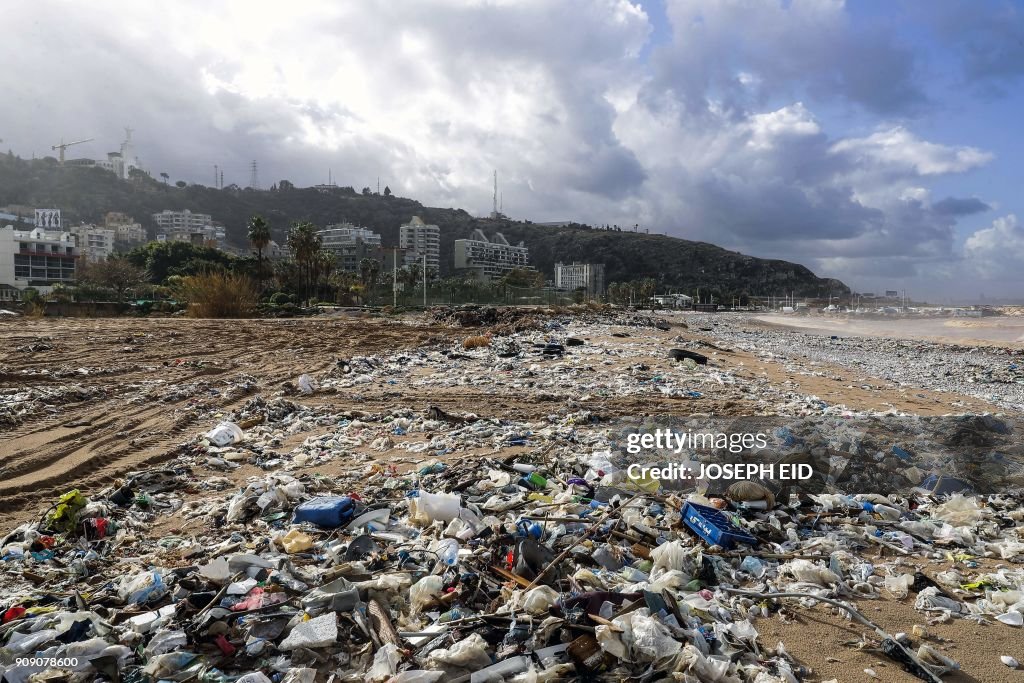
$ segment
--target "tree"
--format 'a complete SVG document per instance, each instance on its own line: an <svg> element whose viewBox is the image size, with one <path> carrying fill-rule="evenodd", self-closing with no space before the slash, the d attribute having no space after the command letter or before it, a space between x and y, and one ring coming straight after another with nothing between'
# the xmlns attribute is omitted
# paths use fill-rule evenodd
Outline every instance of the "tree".
<svg viewBox="0 0 1024 683"><path fill-rule="evenodd" d="M115 295L118 304L122 303L127 292L140 286L145 283L145 274L143 270L135 265L124 256L112 256L104 261L88 263L80 267L76 277L78 281L84 284L111 290Z"/></svg>
<svg viewBox="0 0 1024 683"><path fill-rule="evenodd" d="M167 184L169 177L169 176L166 172L162 172L158 175L163 179L165 185Z"/></svg>
<svg viewBox="0 0 1024 683"><path fill-rule="evenodd" d="M383 194L385 197L389 197L393 194L392 193L390 189L386 184Z"/></svg>
<svg viewBox="0 0 1024 683"><path fill-rule="evenodd" d="M269 244L271 240L271 230L269 225L265 219L259 214L255 214L250 218L247 228L247 236L250 242L257 251L257 278L261 286L263 281L263 251Z"/></svg>
<svg viewBox="0 0 1024 683"><path fill-rule="evenodd" d="M521 269L513 269L501 279L502 284L512 287L525 288L534 288L543 285L543 277L538 271L534 271Z"/></svg>
<svg viewBox="0 0 1024 683"><path fill-rule="evenodd" d="M175 182L177 188L185 188L187 185L186 181L180 180Z"/></svg>
<svg viewBox="0 0 1024 683"><path fill-rule="evenodd" d="M321 250L322 242L313 224L306 221L300 221L294 223L288 234L287 243L299 270L303 295L307 301L311 293L311 289L315 282L315 275L318 255Z"/></svg>
<svg viewBox="0 0 1024 683"><path fill-rule="evenodd" d="M360 279L363 284L366 285L370 283L371 264L372 264L374 260L369 258L362 258L359 264L359 269Z"/></svg>
<svg viewBox="0 0 1024 683"><path fill-rule="evenodd" d="M369 196L372 194L371 191L370 187L367 186L362 189L361 193L365 196Z"/></svg>
<svg viewBox="0 0 1024 683"><path fill-rule="evenodd" d="M152 242L132 250L124 257L131 263L148 274L150 282L157 284L165 282L170 275L192 275L207 270L224 269L233 265L235 259L227 253L214 248L196 245L183 241L171 241L167 242Z"/></svg>

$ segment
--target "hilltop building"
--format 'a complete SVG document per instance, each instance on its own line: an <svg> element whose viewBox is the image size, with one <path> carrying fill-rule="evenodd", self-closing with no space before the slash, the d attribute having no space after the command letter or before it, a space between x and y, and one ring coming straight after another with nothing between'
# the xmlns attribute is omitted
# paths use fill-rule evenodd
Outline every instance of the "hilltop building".
<svg viewBox="0 0 1024 683"><path fill-rule="evenodd" d="M469 239L457 239L454 244L454 266L456 270L469 272L478 280L484 282L499 278L516 269L525 270L533 269L529 266L529 250L521 241L519 245L511 245L501 232L497 232L490 240L477 228Z"/></svg>
<svg viewBox="0 0 1024 683"><path fill-rule="evenodd" d="M404 263L409 266L413 263L423 264L424 256L426 257L426 268L435 272L439 272L440 262L440 226L427 224L418 216L413 216L408 223L400 226L400 233L399 246L405 253Z"/></svg>
<svg viewBox="0 0 1024 683"><path fill-rule="evenodd" d="M166 209L159 213L152 214L153 219L161 233L187 232L201 232L203 228L213 225L211 214L194 213L187 209L176 211Z"/></svg>
<svg viewBox="0 0 1024 683"><path fill-rule="evenodd" d="M585 290L587 297L601 297L605 291L605 264L579 263L565 264L558 262L555 266L555 285L556 289L572 291Z"/></svg>
<svg viewBox="0 0 1024 683"><path fill-rule="evenodd" d="M56 284L74 284L76 260L79 255L74 236L67 232L48 232L40 228L29 230L17 230L12 224L0 229L0 300L21 300L25 288L34 288L43 294L49 293Z"/></svg>

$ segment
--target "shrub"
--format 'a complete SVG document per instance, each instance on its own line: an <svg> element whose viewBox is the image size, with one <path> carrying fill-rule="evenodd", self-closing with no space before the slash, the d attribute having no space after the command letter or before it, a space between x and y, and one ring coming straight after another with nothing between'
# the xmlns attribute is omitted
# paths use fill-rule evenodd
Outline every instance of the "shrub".
<svg viewBox="0 0 1024 683"><path fill-rule="evenodd" d="M189 303L187 311L188 317L211 318L238 318L250 316L258 300L257 289L254 282L247 276L232 273L218 272L208 272L184 277L175 286L175 298Z"/></svg>
<svg viewBox="0 0 1024 683"><path fill-rule="evenodd" d="M293 302L289 294L285 292L277 292L269 297L269 303L276 306L289 303Z"/></svg>

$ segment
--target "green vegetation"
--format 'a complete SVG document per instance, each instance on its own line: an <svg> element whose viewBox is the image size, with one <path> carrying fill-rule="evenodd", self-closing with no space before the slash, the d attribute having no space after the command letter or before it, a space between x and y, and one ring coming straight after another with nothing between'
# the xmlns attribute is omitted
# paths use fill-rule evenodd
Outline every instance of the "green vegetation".
<svg viewBox="0 0 1024 683"><path fill-rule="evenodd" d="M441 272L433 275L443 279L451 276L455 239L468 238L477 227L489 235L501 231L513 244L522 241L530 248L531 263L549 279L556 262L579 261L605 263L607 283L653 279L658 292L677 291L693 295L700 288L702 300L727 301L733 297L791 293L797 296L825 297L845 295L850 289L837 280L818 278L804 266L784 261L754 258L709 244L659 235L593 228L575 223L561 227L540 226L528 222L475 218L462 209L428 208L410 199L348 187L300 188L283 179L266 191L230 186L220 189L196 185L166 184L139 172L126 182L99 168L60 168L52 158L31 161L0 154L0 204L61 208L67 221L99 222L107 211L118 210L132 215L151 231L155 228L151 215L164 209L185 209L210 214L225 225L229 242L240 247L249 243L250 218L261 216L269 226L271 240L290 244L289 227L296 223L323 226L345 220L380 232L385 244L398 244L399 226L415 215L441 227ZM153 264L133 262L149 270L151 281L161 281L171 274L190 275L217 264L227 267L226 257L195 253L193 261L175 264L175 272L155 252ZM325 265L306 248L297 274L302 298L322 298L314 289L327 285L334 273L324 273ZM246 273L259 280L262 253ZM368 280L344 287L373 291ZM685 233L687 225L679 225L679 231ZM276 268L274 278L281 281Z"/></svg>

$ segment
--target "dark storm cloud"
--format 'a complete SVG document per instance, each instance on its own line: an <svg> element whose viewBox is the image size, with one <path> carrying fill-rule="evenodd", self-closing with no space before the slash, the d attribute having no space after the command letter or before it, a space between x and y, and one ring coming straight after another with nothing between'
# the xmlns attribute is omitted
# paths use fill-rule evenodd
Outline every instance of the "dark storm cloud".
<svg viewBox="0 0 1024 683"><path fill-rule="evenodd" d="M986 212L991 210L991 206L976 198L960 198L948 197L933 204L932 208L936 213L946 216L966 216Z"/></svg>

